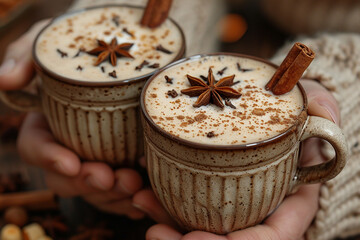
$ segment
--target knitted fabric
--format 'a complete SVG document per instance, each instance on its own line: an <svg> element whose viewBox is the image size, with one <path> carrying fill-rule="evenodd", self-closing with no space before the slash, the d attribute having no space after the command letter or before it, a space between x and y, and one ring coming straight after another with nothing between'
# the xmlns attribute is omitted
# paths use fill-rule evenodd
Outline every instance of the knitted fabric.
<svg viewBox="0 0 360 240"><path fill-rule="evenodd" d="M341 127L348 141L350 152L350 157L344 169L338 176L322 185L320 193L319 208L315 218L306 235L307 239L312 240L326 240L360 234L360 35L339 33L337 34L327 34L323 33L313 38L305 38L303 37L296 40L305 44L315 51L316 55L315 59L306 72L304 77L317 80L333 93L339 104L341 115ZM293 43L290 43L280 49L273 59L274 62L279 63L283 60ZM326 148L327 155L331 155L331 148Z"/></svg>

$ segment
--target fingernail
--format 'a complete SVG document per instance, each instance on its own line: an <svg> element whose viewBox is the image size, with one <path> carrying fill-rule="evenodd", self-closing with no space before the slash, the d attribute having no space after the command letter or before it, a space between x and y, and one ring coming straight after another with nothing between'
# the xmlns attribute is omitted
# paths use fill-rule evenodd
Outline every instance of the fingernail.
<svg viewBox="0 0 360 240"><path fill-rule="evenodd" d="M89 186L92 187L96 188L100 190L107 190L107 188L96 178L92 176L88 176L85 181L86 181Z"/></svg>
<svg viewBox="0 0 360 240"><path fill-rule="evenodd" d="M333 107L328 105L327 102L319 102L319 104L330 116L332 120L335 124L339 125L339 120L336 113L334 112Z"/></svg>
<svg viewBox="0 0 360 240"><path fill-rule="evenodd" d="M149 214L148 210L142 207L142 206L135 203L132 203L132 206L147 214Z"/></svg>
<svg viewBox="0 0 360 240"><path fill-rule="evenodd" d="M0 67L0 76L3 75L10 73L15 67L15 60L13 59L9 59L5 61Z"/></svg>

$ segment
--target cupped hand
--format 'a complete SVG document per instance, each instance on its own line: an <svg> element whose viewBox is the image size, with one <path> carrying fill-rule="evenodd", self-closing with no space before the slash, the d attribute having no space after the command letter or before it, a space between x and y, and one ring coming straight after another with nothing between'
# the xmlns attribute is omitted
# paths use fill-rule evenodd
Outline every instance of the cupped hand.
<svg viewBox="0 0 360 240"><path fill-rule="evenodd" d="M64 197L81 196L86 200L101 210L108 212L127 216L134 219L138 219L144 217L144 213L132 206L131 198L138 190L142 188L142 179L137 171L130 169L119 169L114 172L110 167L103 163L94 162L88 163L81 163L77 155L68 149L56 142L43 115L39 113L29 113L25 119L19 134L17 143L20 156L25 161L44 169L47 184L49 188L59 195ZM37 33L47 24L48 20L44 20L36 24L26 33L20 38L8 47L4 60L0 67L0 90L13 90L23 88L31 82L34 72L31 54L32 45Z"/></svg>
<svg viewBox="0 0 360 240"><path fill-rule="evenodd" d="M297 192L285 198L278 208L261 224L246 229L233 232L226 235L218 235L201 231L195 231L184 234L181 233L175 223L162 207L151 190L141 190L134 195L133 201L133 205L142 210L159 223L151 227L147 232L146 239L150 240L154 239L161 240L258 240L294 240L303 239L306 231L314 217L318 208L318 203L320 184L301 186ZM309 104L308 109L309 114L326 118L338 124L339 124L339 110L335 99L325 88L315 81L309 80L301 80L302 84L307 94ZM314 165L324 161L323 157L321 153L318 139L309 139L304 144L304 153L300 162L304 166Z"/></svg>

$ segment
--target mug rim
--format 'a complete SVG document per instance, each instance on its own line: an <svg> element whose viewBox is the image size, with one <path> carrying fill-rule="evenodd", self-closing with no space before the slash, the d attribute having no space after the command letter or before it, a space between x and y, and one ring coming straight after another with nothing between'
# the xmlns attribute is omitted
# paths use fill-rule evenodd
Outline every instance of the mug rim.
<svg viewBox="0 0 360 240"><path fill-rule="evenodd" d="M304 113L307 114L308 101L306 95L305 91L299 81L297 83L298 88L299 88L302 95L303 101L303 107L300 113L297 115L298 117L294 124L289 127L283 132L270 138L260 141L249 143L243 144L229 145L207 144L194 142L172 135L158 126L150 117L146 110L145 103L145 93L148 87L153 80L161 73L169 68L187 61L192 60L196 58L201 58L211 56L229 56L247 58L262 62L267 64L277 69L278 65L275 64L268 60L258 57L239 53L223 52L214 52L216 53L203 54L199 54L180 59L162 68L149 78L145 84L142 90L140 98L140 106L142 115L145 120L155 131L159 133L166 138L176 142L176 143L187 146L192 148L208 150L240 150L259 147L273 143L279 141L287 136L293 132L301 121L299 120Z"/></svg>
<svg viewBox="0 0 360 240"><path fill-rule="evenodd" d="M98 86L120 86L143 81L147 79L161 69L161 68L155 70L147 74L123 80L107 81L92 81L80 80L62 76L46 67L39 59L36 53L36 46L39 38L45 30L49 28L54 23L60 20L69 16L90 10L101 8L112 7L121 7L141 9L146 9L142 6L133 5L129 4L105 4L83 8L76 10L67 12L51 19L51 21L44 27L41 30L37 35L33 43L32 48L32 57L35 68L40 72L56 80L67 83L75 85L95 87ZM180 59L185 55L186 47L186 41L184 33L180 25L174 20L170 17L166 17L175 25L175 27L179 30L182 42L180 49L177 55L167 64L164 67L171 63Z"/></svg>

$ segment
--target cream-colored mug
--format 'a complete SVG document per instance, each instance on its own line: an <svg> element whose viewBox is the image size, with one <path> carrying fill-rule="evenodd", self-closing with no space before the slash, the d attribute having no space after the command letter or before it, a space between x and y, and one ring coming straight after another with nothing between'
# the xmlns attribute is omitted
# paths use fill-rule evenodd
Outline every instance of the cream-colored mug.
<svg viewBox="0 0 360 240"><path fill-rule="evenodd" d="M335 177L344 167L348 154L348 149L344 136L338 126L327 119L307 115L307 98L300 83L289 93L277 97L265 90L265 85L276 70L276 66L269 62L261 59L244 55L220 53L221 54L199 55L180 60L166 67L152 76L144 87L141 98L142 121L145 139L145 150L148 172L154 192L170 215L183 227L188 230L201 230L222 234L252 226L261 222L280 204L286 195L292 193L299 185L323 182ZM336 155L332 160L315 166L301 167L298 162L301 142L312 137L318 137L329 142L335 150ZM211 94L216 91L221 99L215 99ZM165 77L173 79L170 84L165 81ZM213 91L206 97L206 90Z"/></svg>
<svg viewBox="0 0 360 240"><path fill-rule="evenodd" d="M143 155L142 131L139 114L139 98L142 88L146 81L155 71L169 63L182 57L185 51L185 41L183 32L173 20L167 19L162 25L155 29L144 27L139 23L143 13L143 8L126 5L105 5L68 13L56 18L41 31L34 42L33 51L33 57L37 73L39 95L31 95L22 91L1 92L1 98L4 102L17 109L25 111L40 111L44 113L54 135L58 141L76 152L85 161L102 161L114 166L133 166L137 158Z"/></svg>

